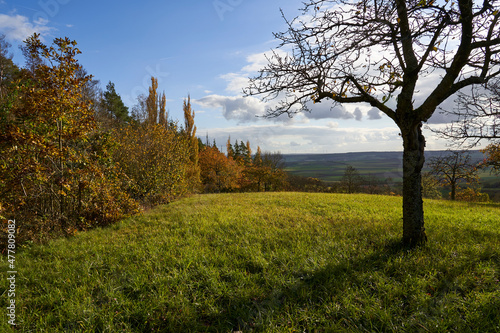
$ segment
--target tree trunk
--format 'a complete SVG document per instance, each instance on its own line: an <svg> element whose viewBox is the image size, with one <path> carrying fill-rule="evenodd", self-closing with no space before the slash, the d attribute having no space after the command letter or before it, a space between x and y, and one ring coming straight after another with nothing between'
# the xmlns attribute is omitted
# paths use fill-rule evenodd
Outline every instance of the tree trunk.
<svg viewBox="0 0 500 333"><path fill-rule="evenodd" d="M455 200L456 198L456 182L452 181L454 182L451 182L451 200Z"/></svg>
<svg viewBox="0 0 500 333"><path fill-rule="evenodd" d="M425 243L427 239L424 226L424 218L422 194L421 172L425 160L424 156L425 140L421 130L421 122L416 125L405 128L406 130L402 129L402 133L404 146L403 161L403 244L407 246L412 247Z"/></svg>

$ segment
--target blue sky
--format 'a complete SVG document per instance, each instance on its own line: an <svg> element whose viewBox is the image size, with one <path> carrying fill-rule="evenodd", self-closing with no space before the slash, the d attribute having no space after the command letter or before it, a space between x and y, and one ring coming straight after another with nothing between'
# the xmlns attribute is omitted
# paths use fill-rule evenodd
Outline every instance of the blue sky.
<svg viewBox="0 0 500 333"><path fill-rule="evenodd" d="M288 119L263 119L255 116L265 112L266 104L255 98L242 98L242 90L248 77L254 75L263 64L263 53L277 45L272 33L286 30L279 8L290 18L297 16L303 0L199 0L183 1L31 0L0 0L0 34L6 34L8 41L13 45L14 61L23 66L23 60L16 47L34 31L41 33L45 42L50 43L55 37L67 37L76 41L82 53L78 58L83 67L105 86L111 80L127 106L133 106L139 93L146 94L152 75L158 78L160 91L165 91L171 118L182 121L182 101L190 94L196 115L195 120L199 136L203 138L207 135L222 148L230 134L232 140L250 140L253 150L259 145L263 150L287 153L332 153L370 151L401 151L402 144L397 127L386 117L365 105L355 105L331 109L326 103L312 113ZM427 150L446 149L446 143L427 132Z"/></svg>

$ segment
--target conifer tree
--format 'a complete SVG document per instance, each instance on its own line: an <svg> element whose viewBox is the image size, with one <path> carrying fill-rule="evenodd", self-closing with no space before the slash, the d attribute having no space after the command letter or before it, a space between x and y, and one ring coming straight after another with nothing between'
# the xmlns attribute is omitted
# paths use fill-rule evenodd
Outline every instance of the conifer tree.
<svg viewBox="0 0 500 333"><path fill-rule="evenodd" d="M124 122L128 122L130 118L128 114L128 109L123 102L119 94L116 92L114 82L113 84L110 80L106 87L106 91L103 93L103 97L101 101L101 106L106 115L120 121Z"/></svg>
<svg viewBox="0 0 500 333"><path fill-rule="evenodd" d="M228 138L227 144L226 142L227 156L229 158L234 158L234 152L233 147L230 141L231 139L230 135Z"/></svg>

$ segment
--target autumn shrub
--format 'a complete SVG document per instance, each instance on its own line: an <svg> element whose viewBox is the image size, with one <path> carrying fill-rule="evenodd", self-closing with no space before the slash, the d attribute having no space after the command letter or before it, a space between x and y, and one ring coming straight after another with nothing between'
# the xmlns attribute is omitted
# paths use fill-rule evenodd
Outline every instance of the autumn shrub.
<svg viewBox="0 0 500 333"><path fill-rule="evenodd" d="M468 187L467 188L458 190L456 194L456 200L462 201L473 202L490 202L489 194L485 193L481 193L480 190Z"/></svg>
<svg viewBox="0 0 500 333"><path fill-rule="evenodd" d="M116 139L119 147L113 154L113 160L119 164L121 169L130 181L126 190L134 199L147 207L169 202L176 198L188 193L189 184L186 178L186 174L189 163L189 156L188 143L185 136L180 132L175 124L171 123L167 125L144 123L116 129L113 135Z"/></svg>

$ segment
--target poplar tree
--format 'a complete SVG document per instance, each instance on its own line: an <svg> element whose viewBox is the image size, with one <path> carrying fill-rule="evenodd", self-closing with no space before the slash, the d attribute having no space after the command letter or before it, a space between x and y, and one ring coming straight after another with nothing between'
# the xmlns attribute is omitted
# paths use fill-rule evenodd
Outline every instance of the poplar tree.
<svg viewBox="0 0 500 333"><path fill-rule="evenodd" d="M147 112L148 120L147 120L149 124L156 124L158 120L158 116L159 112L158 107L158 95L157 91L158 85L157 80L155 77L151 77L151 87L149 87L149 92L148 96L146 100L146 108Z"/></svg>
<svg viewBox="0 0 500 333"><path fill-rule="evenodd" d="M252 163L252 153L249 140L247 140L246 145L245 161L246 165L251 165Z"/></svg>
<svg viewBox="0 0 500 333"><path fill-rule="evenodd" d="M234 158L234 152L233 147L230 140L231 140L231 138L229 135L228 140L226 144L227 154L228 159L229 158Z"/></svg>
<svg viewBox="0 0 500 333"><path fill-rule="evenodd" d="M187 100L184 100L183 105L184 116L185 124L184 130L188 143L190 160L191 164L189 171L188 178L191 179L194 188L198 187L200 182L199 150L198 138L196 136L196 132L197 128L194 124L195 113L192 109L189 94Z"/></svg>

